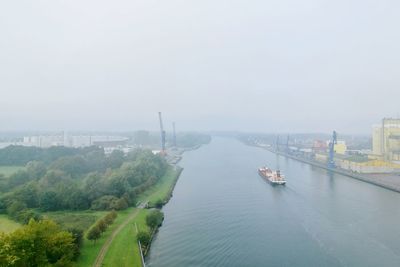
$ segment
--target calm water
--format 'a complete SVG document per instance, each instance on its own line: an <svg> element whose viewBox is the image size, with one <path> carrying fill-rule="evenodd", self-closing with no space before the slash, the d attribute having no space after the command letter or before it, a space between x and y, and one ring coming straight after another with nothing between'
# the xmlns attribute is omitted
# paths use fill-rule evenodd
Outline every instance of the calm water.
<svg viewBox="0 0 400 267"><path fill-rule="evenodd" d="M199 149L185 154L181 165L185 168L176 186L173 198L164 208L165 221L154 241L147 262L152 267L223 266L390 266L400 266L400 194L343 176L335 174L292 160L277 156L262 149L246 146L233 139L214 138L210 144ZM259 177L256 170L260 166L266 164L275 169L278 163L287 178L287 187L272 187Z"/></svg>

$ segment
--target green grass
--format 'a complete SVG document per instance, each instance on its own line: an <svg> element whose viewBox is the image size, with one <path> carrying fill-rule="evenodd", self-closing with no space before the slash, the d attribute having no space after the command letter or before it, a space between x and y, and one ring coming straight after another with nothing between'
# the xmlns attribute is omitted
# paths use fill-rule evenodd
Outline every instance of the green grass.
<svg viewBox="0 0 400 267"><path fill-rule="evenodd" d="M99 219L104 216L108 212L104 211L93 211L87 210L89 211L61 211L42 213L43 216L52 220L59 224L62 228L67 229L73 228L80 229L85 231Z"/></svg>
<svg viewBox="0 0 400 267"><path fill-rule="evenodd" d="M77 266L87 267L92 266L101 248L104 243L109 237L112 232L129 216L129 214L133 212L134 208L130 208L123 211L118 212L118 216L114 222L102 235L100 239L95 242L90 241L85 238L84 239L83 245L81 250L81 254L77 262Z"/></svg>
<svg viewBox="0 0 400 267"><path fill-rule="evenodd" d="M103 266L141 266L141 260L136 239L136 235L135 222L136 222L139 230L148 230L145 221L145 216L150 211L144 209L139 211L138 215L120 231L111 244L106 254L103 262ZM136 209L130 208L126 210L118 212L118 216L113 224L102 236L95 244L85 238L81 251L81 255L78 260L77 266L87 267L92 266L102 246L116 228L127 219L130 214ZM181 171L175 170L171 167L158 183L141 194L138 199L140 201L149 201L151 204L160 199L163 200L168 200L172 189ZM67 217L65 221L70 221Z"/></svg>
<svg viewBox="0 0 400 267"><path fill-rule="evenodd" d="M9 219L7 215L0 215L0 232L9 233L14 231L20 227L21 225L18 223L10 219Z"/></svg>
<svg viewBox="0 0 400 267"><path fill-rule="evenodd" d="M171 166L165 174L156 185L153 186L149 189L144 192L139 196L138 200L142 202L145 201L149 201L150 205L160 199L164 201L168 199L170 195L174 185L180 173L178 170L174 170Z"/></svg>
<svg viewBox="0 0 400 267"><path fill-rule="evenodd" d="M23 166L0 166L0 174L2 174L6 176L8 176L18 171L19 170L23 170L26 168Z"/></svg>
<svg viewBox="0 0 400 267"><path fill-rule="evenodd" d="M127 224L120 232L115 238L104 258L103 265L104 267L119 266L123 267L126 266L141 266L141 259L138 245L137 244L135 223L136 223L138 230L149 230L145 222L145 218L149 210L140 210L138 214L133 221Z"/></svg>

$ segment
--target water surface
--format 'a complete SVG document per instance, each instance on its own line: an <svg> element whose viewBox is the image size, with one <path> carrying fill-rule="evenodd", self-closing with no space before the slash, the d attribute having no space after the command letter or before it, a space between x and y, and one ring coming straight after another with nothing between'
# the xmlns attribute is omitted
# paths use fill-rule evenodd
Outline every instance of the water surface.
<svg viewBox="0 0 400 267"><path fill-rule="evenodd" d="M211 143L197 150L186 153L180 165L185 168L174 190L174 196L163 209L165 220L153 243L147 262L149 267L222 266L400 266L400 194L344 176L330 173L324 170L293 160L277 156L263 149L247 146L233 139L213 138ZM257 167L267 165L275 168L279 165L287 180L286 187L273 187L257 175Z"/></svg>

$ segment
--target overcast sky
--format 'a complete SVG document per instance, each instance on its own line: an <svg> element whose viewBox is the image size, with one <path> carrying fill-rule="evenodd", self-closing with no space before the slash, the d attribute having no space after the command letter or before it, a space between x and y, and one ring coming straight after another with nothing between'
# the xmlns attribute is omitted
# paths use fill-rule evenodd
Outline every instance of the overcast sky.
<svg viewBox="0 0 400 267"><path fill-rule="evenodd" d="M383 117L396 117L400 111L400 1L338 0L274 0L143 0L115 1L89 0L27 0L0 1L0 130L117 130L158 129L157 112L162 110L167 128L176 120L178 130L231 130L277 132L328 132L334 129L348 133L370 133L371 126Z"/></svg>

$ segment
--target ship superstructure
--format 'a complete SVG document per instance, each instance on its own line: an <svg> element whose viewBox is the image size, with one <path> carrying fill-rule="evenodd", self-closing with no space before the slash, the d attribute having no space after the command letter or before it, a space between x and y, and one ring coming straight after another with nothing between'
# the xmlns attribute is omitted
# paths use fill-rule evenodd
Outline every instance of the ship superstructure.
<svg viewBox="0 0 400 267"><path fill-rule="evenodd" d="M258 172L261 177L262 177L267 181L274 185L285 185L286 183L286 181L284 175L281 174L280 170L278 170L274 171L267 167L262 167L258 169Z"/></svg>

